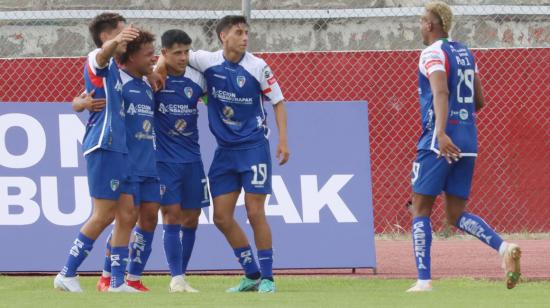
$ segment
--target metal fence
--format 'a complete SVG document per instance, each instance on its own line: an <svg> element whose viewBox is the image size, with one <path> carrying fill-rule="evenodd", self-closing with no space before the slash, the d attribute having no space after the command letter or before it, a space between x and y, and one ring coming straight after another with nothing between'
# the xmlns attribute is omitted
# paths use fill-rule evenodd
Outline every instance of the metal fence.
<svg viewBox="0 0 550 308"><path fill-rule="evenodd" d="M281 1L259 0L228 1L168 0L146 4L142 1L39 1L16 1L0 1L0 58L19 58L14 60L6 59L0 61L0 101L28 101L65 102L81 91L81 57L94 47L87 31L87 24L92 17L105 10L121 12L131 23L160 35L164 31L173 28L185 29L194 40L194 48L213 50L220 48L214 29L217 19L228 14L248 14L251 23L250 50L257 53L271 65L289 101L369 100L369 112L376 232L381 233L408 232L410 216L403 206L410 196L410 166L415 154L414 147L420 131L420 124L417 98L417 67L419 51L422 47L419 20L425 1L325 0L293 0ZM480 150L470 209L483 217L501 232L550 232L549 128L550 92L550 1L485 1L486 5L477 5L478 1L456 0L451 2L455 16L452 37L474 48L484 86L487 106L479 115ZM438 206L433 220L437 231L445 227L443 211Z"/></svg>

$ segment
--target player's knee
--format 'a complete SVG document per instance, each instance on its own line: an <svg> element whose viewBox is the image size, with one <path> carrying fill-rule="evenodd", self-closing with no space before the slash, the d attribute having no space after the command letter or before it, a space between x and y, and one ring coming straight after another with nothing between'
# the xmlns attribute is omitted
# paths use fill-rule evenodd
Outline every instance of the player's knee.
<svg viewBox="0 0 550 308"><path fill-rule="evenodd" d="M265 220L265 213L262 207L251 207L247 209L247 216L249 221L252 226L263 223Z"/></svg>
<svg viewBox="0 0 550 308"><path fill-rule="evenodd" d="M156 227L158 222L158 218L157 215L144 215L140 216L138 224L141 229L148 232L153 232Z"/></svg>
<svg viewBox="0 0 550 308"><path fill-rule="evenodd" d="M138 212L134 210L130 210L126 211L119 211L116 216L116 223L121 225L121 227L123 227L128 228L128 227L132 228L135 224L138 218Z"/></svg>
<svg viewBox="0 0 550 308"><path fill-rule="evenodd" d="M232 222L232 217L228 215L215 214L213 218L214 223L218 229L222 231L226 230L231 226Z"/></svg>
<svg viewBox="0 0 550 308"><path fill-rule="evenodd" d="M182 220L183 227L184 226L188 228L197 228L200 214L201 212L199 209L198 211L186 212Z"/></svg>
<svg viewBox="0 0 550 308"><path fill-rule="evenodd" d="M94 225L98 226L103 229L105 228L115 220L115 213L114 211L112 212L96 213L95 212L91 218L91 223Z"/></svg>

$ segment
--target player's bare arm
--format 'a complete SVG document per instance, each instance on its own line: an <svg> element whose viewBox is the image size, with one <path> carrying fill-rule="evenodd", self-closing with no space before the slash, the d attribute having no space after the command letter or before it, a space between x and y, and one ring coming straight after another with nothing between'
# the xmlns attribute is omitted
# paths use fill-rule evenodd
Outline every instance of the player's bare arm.
<svg viewBox="0 0 550 308"><path fill-rule="evenodd" d="M106 101L104 98L94 99L93 96L95 94L95 90L93 90L89 93L83 92L82 94L74 98L72 103L72 107L75 112L81 112L85 110L92 112L97 112L101 111L105 107Z"/></svg>
<svg viewBox="0 0 550 308"><path fill-rule="evenodd" d="M287 132L287 115L286 110L284 105L284 101L281 101L273 106L278 129L279 133L279 141L277 149L276 156L279 162L279 165L283 165L289 160L289 156Z"/></svg>
<svg viewBox="0 0 550 308"><path fill-rule="evenodd" d="M484 107L484 99L482 89L481 81L479 76L480 75L476 73L474 77L474 95L475 109L477 113L480 110Z"/></svg>
<svg viewBox="0 0 550 308"><path fill-rule="evenodd" d="M120 45L124 45L133 40L139 36L139 30L131 25L123 29L115 38L114 38L105 42L102 47L100 51L96 54L96 61L99 67L105 67L109 62L110 58L114 56L116 50Z"/></svg>
<svg viewBox="0 0 550 308"><path fill-rule="evenodd" d="M440 151L438 157L444 156L448 163L452 163L452 159L458 160L460 154L460 150L452 141L446 133L446 126L448 115L448 101L449 91L447 87L447 77L445 72L441 71L435 71L429 77L430 85L433 95L435 118L435 125Z"/></svg>

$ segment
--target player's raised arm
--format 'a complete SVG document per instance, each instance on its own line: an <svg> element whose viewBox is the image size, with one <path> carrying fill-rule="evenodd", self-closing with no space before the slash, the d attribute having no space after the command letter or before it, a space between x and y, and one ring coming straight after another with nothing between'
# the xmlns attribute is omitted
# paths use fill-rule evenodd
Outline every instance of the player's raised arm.
<svg viewBox="0 0 550 308"><path fill-rule="evenodd" d="M433 96L433 101L435 116L435 124L439 147L439 156L443 156L447 161L448 163L452 163L452 159L458 160L460 154L460 150L452 141L446 133L446 127L448 116L448 104L449 92L447 84L447 79L446 72L442 71L435 71L429 75L430 88L431 88Z"/></svg>
<svg viewBox="0 0 550 308"><path fill-rule="evenodd" d="M111 58L114 56L115 52L119 46L124 47L129 42L133 40L139 36L139 30L131 25L123 29L115 38L114 38L105 42L102 46L101 50L96 54L96 63L98 67L104 67L108 65Z"/></svg>

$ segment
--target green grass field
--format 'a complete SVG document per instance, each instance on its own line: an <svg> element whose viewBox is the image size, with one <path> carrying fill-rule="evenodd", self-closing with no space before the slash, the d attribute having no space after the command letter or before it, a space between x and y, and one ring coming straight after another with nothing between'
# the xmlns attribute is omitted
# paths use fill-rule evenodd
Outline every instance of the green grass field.
<svg viewBox="0 0 550 308"><path fill-rule="evenodd" d="M0 276L0 307L32 307L37 308L56 307L195 307L236 307L249 306L266 307L377 307L381 306L402 307L550 307L550 281L522 283L515 290L506 290L503 282L466 279L447 279L434 281L434 292L419 294L408 294L404 292L413 281L407 280L324 276L320 277L294 276L281 276L277 277L278 294L258 294L254 293L226 294L224 290L238 281L238 276L188 276L188 281L202 292L197 294L171 294L167 293L168 276L148 276L144 278L145 284L153 290L146 294L115 294L99 293L95 291L96 277L81 278L81 283L86 292L82 294L72 294L54 290L52 286L53 277L12 277Z"/></svg>

